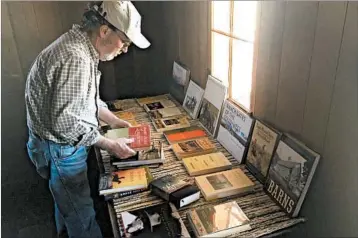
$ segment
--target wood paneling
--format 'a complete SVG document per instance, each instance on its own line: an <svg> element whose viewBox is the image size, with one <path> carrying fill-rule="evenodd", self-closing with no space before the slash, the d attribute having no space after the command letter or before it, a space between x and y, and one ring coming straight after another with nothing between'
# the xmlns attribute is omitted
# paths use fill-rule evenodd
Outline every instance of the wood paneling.
<svg viewBox="0 0 358 238"><path fill-rule="evenodd" d="M14 36L13 28L12 28L8 9L8 5L4 2L1 2L1 13L2 17L1 26L1 54L2 59L1 68L2 77L11 77L22 78L23 75L21 66Z"/></svg>
<svg viewBox="0 0 358 238"><path fill-rule="evenodd" d="M311 67L306 100L306 107L304 113L304 121L302 135L303 139L312 146L314 150L322 151L323 147L328 118L331 102L332 92L336 75L339 51L341 46L342 35L347 3L341 2L320 2L319 7L315 38L314 46L312 56Z"/></svg>
<svg viewBox="0 0 358 238"><path fill-rule="evenodd" d="M286 13L282 47L282 51L277 100L276 117L275 122L282 129L298 135L301 131L303 121L303 114L305 106L305 99L310 69L310 64L314 39L318 4L317 2L286 2Z"/></svg>
<svg viewBox="0 0 358 238"><path fill-rule="evenodd" d="M326 234L333 236L354 237L358 236L358 218L357 214L358 208L357 204L358 196L358 177L357 173L358 163L358 148L357 144L358 138L358 42L358 2L349 2L348 6L344 31L336 75L336 80L334 86L331 106L328 121L326 140L324 145L322 167L328 175L321 186L326 186L330 189L325 189L321 188L322 195L328 200L325 203L326 207L330 207L330 212L324 211L325 219L328 224L332 224L340 230L336 230L332 225L327 227Z"/></svg>
<svg viewBox="0 0 358 238"><path fill-rule="evenodd" d="M281 60L284 18L285 16L285 2L273 2L269 1L267 2L262 2L262 10L260 23L260 36L258 50L256 81L256 87L252 89L255 91L255 107L254 111L256 116L271 123L275 122L276 108L276 101L278 90L278 84ZM270 81L264 80L270 77Z"/></svg>

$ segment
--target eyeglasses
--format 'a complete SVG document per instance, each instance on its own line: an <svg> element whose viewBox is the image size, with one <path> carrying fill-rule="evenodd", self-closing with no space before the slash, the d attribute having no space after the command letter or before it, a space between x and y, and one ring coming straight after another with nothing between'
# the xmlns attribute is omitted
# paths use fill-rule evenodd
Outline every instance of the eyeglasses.
<svg viewBox="0 0 358 238"><path fill-rule="evenodd" d="M115 32L119 38L120 38L123 43L123 47L129 47L131 44L132 43L130 39L122 32L118 30L115 31Z"/></svg>

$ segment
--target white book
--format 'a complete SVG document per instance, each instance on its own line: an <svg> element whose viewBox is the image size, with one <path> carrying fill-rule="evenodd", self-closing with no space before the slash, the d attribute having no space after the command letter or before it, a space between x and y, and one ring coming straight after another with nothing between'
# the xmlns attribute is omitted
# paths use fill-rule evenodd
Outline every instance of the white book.
<svg viewBox="0 0 358 238"><path fill-rule="evenodd" d="M217 139L230 154L240 163L242 163L242 159L243 159L246 148L246 147L239 142L227 129L220 125Z"/></svg>
<svg viewBox="0 0 358 238"><path fill-rule="evenodd" d="M190 75L190 70L179 63L175 61L174 60L173 67L173 77L176 83L177 83L180 85L185 86L187 83L189 79Z"/></svg>
<svg viewBox="0 0 358 238"><path fill-rule="evenodd" d="M196 119L198 115L201 104L204 91L201 87L194 82L195 81L190 80L189 84L183 103L183 107L189 114L193 119Z"/></svg>
<svg viewBox="0 0 358 238"><path fill-rule="evenodd" d="M215 137L217 131L220 113L224 102L227 97L227 87L217 79L210 75L209 74L204 94L203 101L200 112L199 116L199 120L204 127Z"/></svg>

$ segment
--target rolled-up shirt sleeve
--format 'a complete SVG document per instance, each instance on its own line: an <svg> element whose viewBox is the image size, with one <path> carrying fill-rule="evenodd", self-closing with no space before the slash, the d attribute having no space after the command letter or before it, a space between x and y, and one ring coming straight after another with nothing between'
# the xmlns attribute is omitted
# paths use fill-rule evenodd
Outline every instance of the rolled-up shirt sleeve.
<svg viewBox="0 0 358 238"><path fill-rule="evenodd" d="M51 113L50 118L52 126L53 134L65 141L71 144L90 146L96 143L100 139L100 134L95 126L92 126L82 121L81 116L83 113L86 106L86 102L85 98L90 86L89 87L91 73L90 64L84 59L75 55L71 55L56 63L54 71L55 79L53 90L54 90L53 95L52 102L48 104L53 107L49 110Z"/></svg>
<svg viewBox="0 0 358 238"><path fill-rule="evenodd" d="M107 104L99 98L98 99L98 106L101 107L108 108Z"/></svg>

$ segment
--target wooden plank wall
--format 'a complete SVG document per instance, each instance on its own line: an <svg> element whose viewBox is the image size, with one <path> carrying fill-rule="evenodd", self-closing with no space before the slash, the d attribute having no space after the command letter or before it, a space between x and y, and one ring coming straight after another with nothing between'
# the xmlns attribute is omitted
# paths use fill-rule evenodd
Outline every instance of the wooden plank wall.
<svg viewBox="0 0 358 238"><path fill-rule="evenodd" d="M329 237L334 236L358 236L358 206L356 202L358 198L358 176L356 172L358 165L358 72L358 32L358 2L261 2L261 13L255 91L254 116L266 121L282 131L291 132L313 149L321 154L322 158L302 210L302 214L308 218L308 222L295 235L300 238L304 235ZM194 80L205 88L206 77L210 53L208 34L209 30L209 2L166 2L165 6L166 18L165 22L173 27L168 27L167 61L168 65L175 59L180 59L191 68Z"/></svg>

